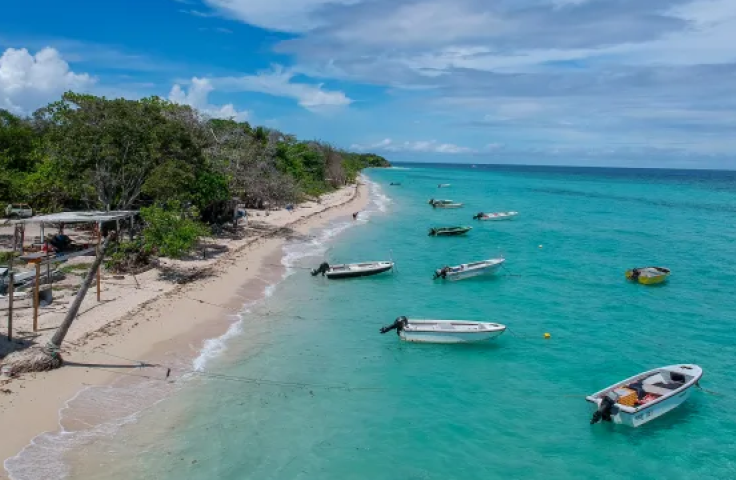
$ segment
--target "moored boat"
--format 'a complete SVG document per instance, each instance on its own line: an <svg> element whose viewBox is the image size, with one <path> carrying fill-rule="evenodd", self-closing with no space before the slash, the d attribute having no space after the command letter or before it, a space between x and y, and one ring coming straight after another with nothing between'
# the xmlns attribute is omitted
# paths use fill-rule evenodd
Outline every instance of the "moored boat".
<svg viewBox="0 0 736 480"><path fill-rule="evenodd" d="M434 280L439 278L454 281L484 275L493 274L502 266L505 261L502 257L495 259L491 259L455 266L446 266L435 271Z"/></svg>
<svg viewBox="0 0 736 480"><path fill-rule="evenodd" d="M391 325L381 328L380 332L384 334L395 329L400 339L408 342L427 343L469 343L489 340L500 336L506 329L505 325L489 322L458 320L439 320L409 319L402 315Z"/></svg>
<svg viewBox="0 0 736 480"><path fill-rule="evenodd" d="M491 221L510 220L518 215L518 212L512 211L507 212L498 212L488 213L480 212L473 217L474 220Z"/></svg>
<svg viewBox="0 0 736 480"><path fill-rule="evenodd" d="M430 199L428 203L435 208L444 208L448 209L455 208L461 208L464 204L454 202L451 200L440 200Z"/></svg>
<svg viewBox="0 0 736 480"><path fill-rule="evenodd" d="M454 226L452 227L434 227L430 228L429 232L429 236L456 236L465 234L473 228L469 226Z"/></svg>
<svg viewBox="0 0 736 480"><path fill-rule="evenodd" d="M378 261L374 262L368 262L348 264L343 264L331 265L324 261L318 268L311 271L312 277L321 274L329 279L339 279L360 277L376 275L393 269L394 262L388 261Z"/></svg>
<svg viewBox="0 0 736 480"><path fill-rule="evenodd" d="M665 282L671 273L670 269L662 267L644 267L640 268L636 268L626 271L625 275L627 279L645 285L650 285L659 284Z"/></svg>
<svg viewBox="0 0 736 480"><path fill-rule="evenodd" d="M450 184L438 184L438 188L444 188L449 187L452 185Z"/></svg>
<svg viewBox="0 0 736 480"><path fill-rule="evenodd" d="M656 368L629 378L586 397L586 400L594 405L595 411L590 422L592 424L604 421L635 427L642 425L669 412L685 402L703 374L702 370L698 365L688 364L679 364Z"/></svg>

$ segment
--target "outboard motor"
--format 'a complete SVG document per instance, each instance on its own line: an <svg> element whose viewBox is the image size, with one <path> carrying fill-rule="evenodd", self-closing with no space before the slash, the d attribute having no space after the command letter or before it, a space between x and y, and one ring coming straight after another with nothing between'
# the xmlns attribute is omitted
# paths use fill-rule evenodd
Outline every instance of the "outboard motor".
<svg viewBox="0 0 736 480"><path fill-rule="evenodd" d="M641 272L640 273L640 269L636 268L632 269L631 279L634 280L638 280L639 277Z"/></svg>
<svg viewBox="0 0 736 480"><path fill-rule="evenodd" d="M482 212L480 212L473 216L473 219L477 220L481 218L485 214Z"/></svg>
<svg viewBox="0 0 736 480"><path fill-rule="evenodd" d="M447 273L449 271L449 267L446 266L441 269L438 269L435 271L434 278L435 279L439 278L446 279Z"/></svg>
<svg viewBox="0 0 736 480"><path fill-rule="evenodd" d="M608 422L612 421L612 414L616 413L613 410L615 405L615 401L607 395L603 397L597 411L593 415L590 421L590 425L595 424L602 420Z"/></svg>
<svg viewBox="0 0 736 480"><path fill-rule="evenodd" d="M394 323L388 326L380 328L380 333L383 334L395 329L397 331L397 335L401 335L400 334L408 324L408 320L406 316L401 316L396 319Z"/></svg>
<svg viewBox="0 0 736 480"><path fill-rule="evenodd" d="M316 276L320 274L321 273L323 277L327 271L328 272L330 268L330 266L327 262L323 262L317 269L313 269L311 272L311 276Z"/></svg>
<svg viewBox="0 0 736 480"><path fill-rule="evenodd" d="M431 228L430 227L428 236L435 236L436 234L436 230L435 228Z"/></svg>
<svg viewBox="0 0 736 480"><path fill-rule="evenodd" d="M433 198L428 201L429 204L434 206L435 201Z"/></svg>

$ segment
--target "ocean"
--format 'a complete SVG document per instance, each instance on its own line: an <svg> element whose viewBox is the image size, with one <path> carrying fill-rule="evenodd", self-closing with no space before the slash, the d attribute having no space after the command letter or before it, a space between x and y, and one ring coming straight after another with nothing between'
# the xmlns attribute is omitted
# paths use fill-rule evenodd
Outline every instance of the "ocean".
<svg viewBox="0 0 736 480"><path fill-rule="evenodd" d="M118 428L101 433L95 441L66 453L68 478L233 480L248 479L621 479L736 479L736 385L734 381L736 289L736 172L437 165L414 165L366 171L373 200L357 222L342 218L285 247L286 276L259 302L246 306L226 338L211 341L194 366L212 374L190 378L178 390ZM637 429L609 424L590 425L591 410L584 396L647 369L677 363L698 363L705 371L701 386L682 407ZM475 345L426 345L401 343L393 332L382 336L378 330L399 316L487 320L506 324L510 330L493 342ZM343 281L311 277L307 270L325 260L335 263L393 259L398 267L393 274ZM506 257L506 268L496 276L444 283L432 280L435 268L500 256ZM663 265L673 270L668 284L650 287L628 283L623 274L629 267ZM429 238L429 226L473 225L467 237ZM520 211L515 221L478 223L471 218L479 211ZM433 210L426 201L431 198L448 198L465 204L460 210Z"/></svg>

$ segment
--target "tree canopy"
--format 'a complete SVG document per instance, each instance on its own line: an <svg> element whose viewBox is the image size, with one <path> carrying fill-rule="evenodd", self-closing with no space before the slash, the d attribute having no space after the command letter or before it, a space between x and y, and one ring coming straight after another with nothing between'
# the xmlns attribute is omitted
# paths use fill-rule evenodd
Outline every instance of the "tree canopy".
<svg viewBox="0 0 736 480"><path fill-rule="evenodd" d="M194 109L154 97L139 100L111 99L68 92L61 99L36 111L31 117L22 118L0 109L0 202L29 202L38 212L80 208L121 209L167 205L171 202L193 206L203 214L236 197L252 208L295 202L327 192L354 181L360 170L369 167L387 167L390 163L378 155L346 152L323 142L298 140L295 136L245 122L206 118Z"/></svg>

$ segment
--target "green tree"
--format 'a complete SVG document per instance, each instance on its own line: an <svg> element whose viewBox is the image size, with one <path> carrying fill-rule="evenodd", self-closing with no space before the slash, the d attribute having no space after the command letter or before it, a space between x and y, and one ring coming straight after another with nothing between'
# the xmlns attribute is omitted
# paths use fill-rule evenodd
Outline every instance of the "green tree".
<svg viewBox="0 0 736 480"><path fill-rule="evenodd" d="M184 165L195 166L203 162L202 149L206 142L204 131L191 108L175 105L155 97L136 101L121 99L109 100L103 97L65 93L61 100L35 112L35 117L45 130L53 156L74 166L77 171L86 173L96 190L99 203L106 209L128 209L141 195L144 185L156 168L169 162L180 162Z"/></svg>

